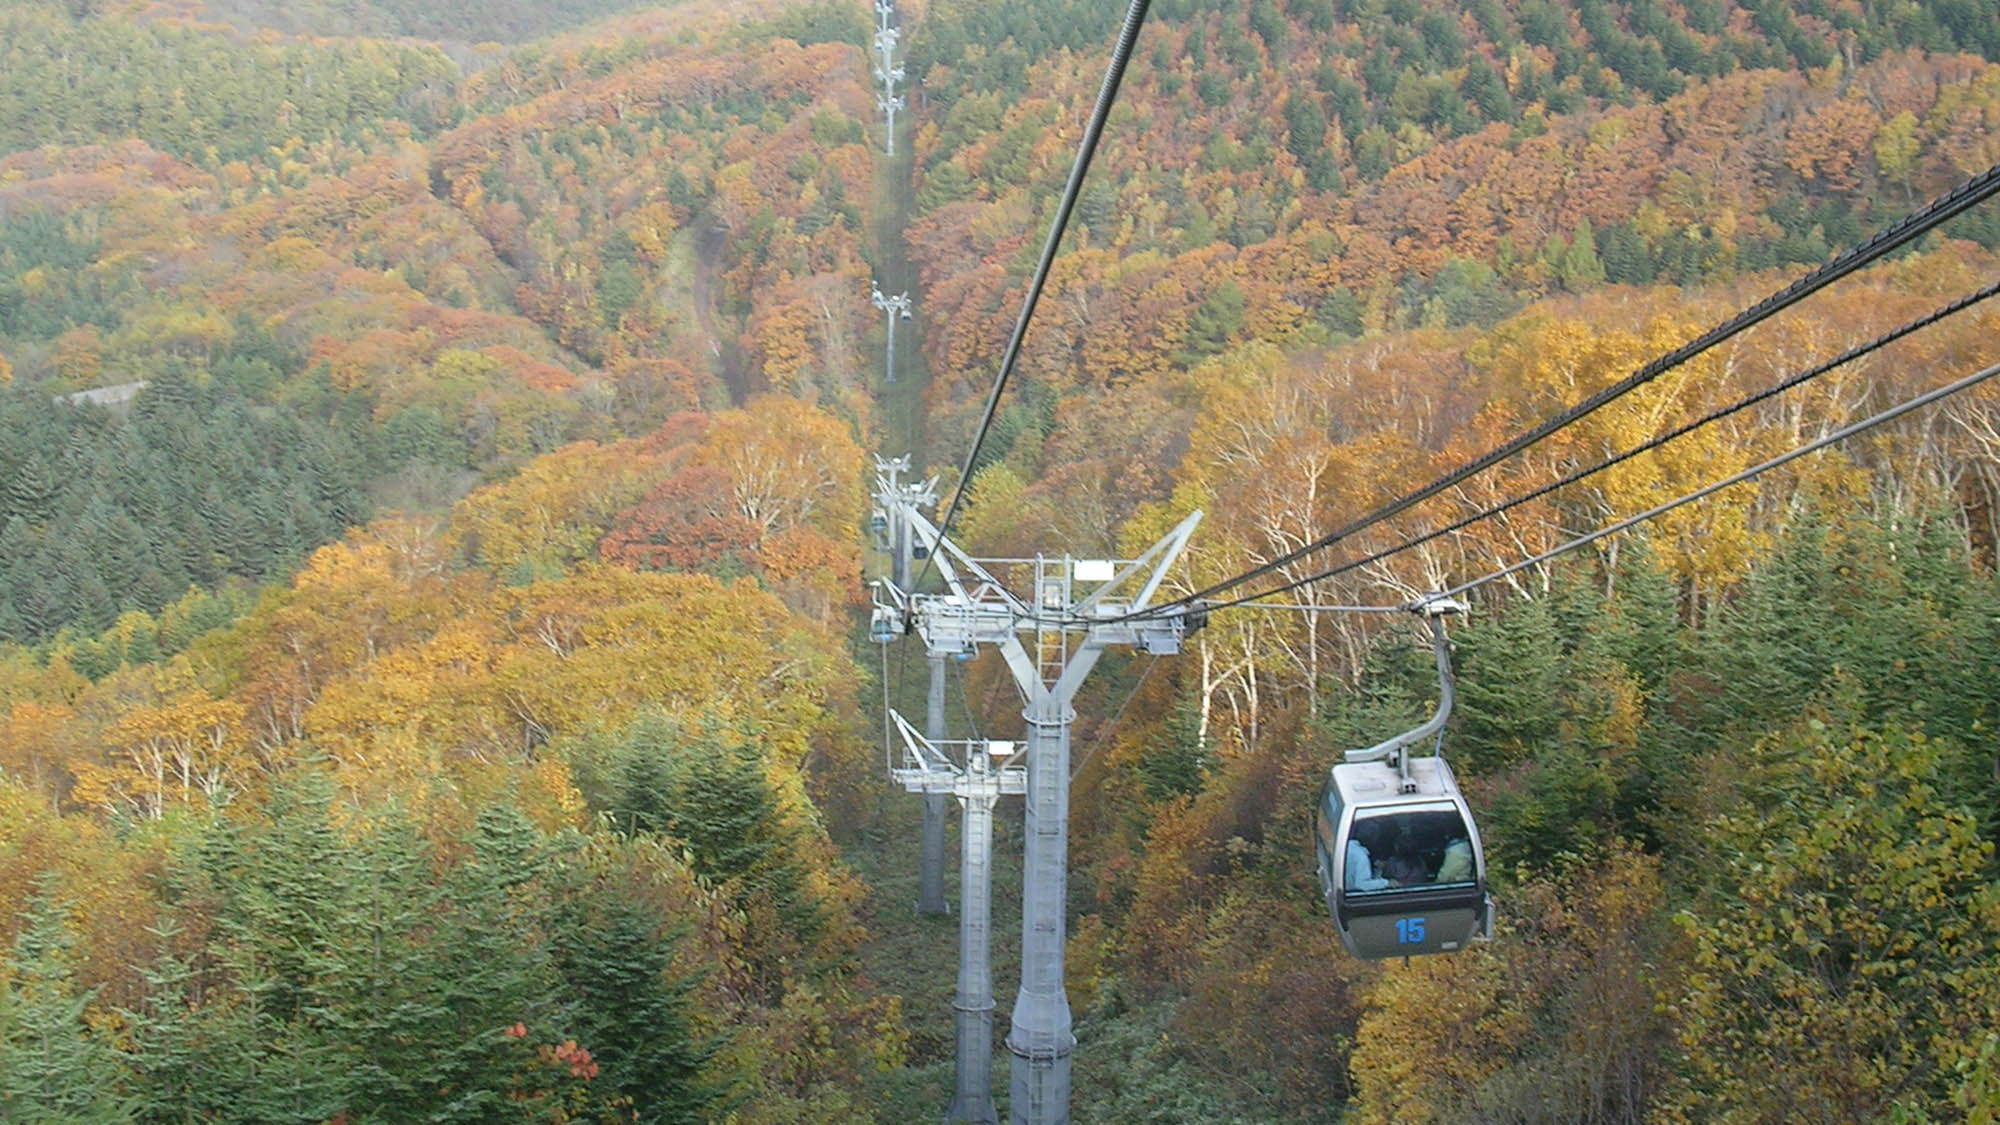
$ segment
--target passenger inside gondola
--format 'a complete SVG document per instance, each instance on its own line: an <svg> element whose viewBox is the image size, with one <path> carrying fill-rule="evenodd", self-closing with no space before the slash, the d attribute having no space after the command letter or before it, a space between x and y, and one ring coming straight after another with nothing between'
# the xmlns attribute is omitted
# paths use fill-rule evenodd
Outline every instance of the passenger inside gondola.
<svg viewBox="0 0 2000 1125"><path fill-rule="evenodd" d="M1345 858L1345 887L1351 891L1371 891L1387 889L1394 884L1375 870L1374 856L1381 848L1382 825L1377 821L1358 821L1350 835Z"/></svg>
<svg viewBox="0 0 2000 1125"><path fill-rule="evenodd" d="M1381 873L1397 887L1405 887L1426 884L1432 881L1430 868L1419 851L1417 842L1413 833L1405 833L1398 836L1391 855L1381 866Z"/></svg>
<svg viewBox="0 0 2000 1125"><path fill-rule="evenodd" d="M1471 882L1474 878L1474 868L1472 850L1469 840L1460 835L1446 846L1443 859L1434 879L1438 883L1448 883Z"/></svg>
<svg viewBox="0 0 2000 1125"><path fill-rule="evenodd" d="M1444 883L1471 882L1475 876L1469 834L1455 809L1432 808L1356 817L1350 837L1347 858L1347 891L1369 891L1431 886Z"/></svg>

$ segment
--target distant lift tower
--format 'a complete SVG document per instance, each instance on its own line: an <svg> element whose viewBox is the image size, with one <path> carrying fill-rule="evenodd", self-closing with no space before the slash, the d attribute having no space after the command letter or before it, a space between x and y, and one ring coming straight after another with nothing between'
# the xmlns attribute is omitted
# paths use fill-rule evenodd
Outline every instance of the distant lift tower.
<svg viewBox="0 0 2000 1125"><path fill-rule="evenodd" d="M893 55L898 43L900 33L896 27L884 26L877 31L873 39L873 45L878 57L878 69L887 70L894 66Z"/></svg>
<svg viewBox="0 0 2000 1125"><path fill-rule="evenodd" d="M893 58L899 35L898 29L891 26L884 26L877 31L873 41L878 57L874 75L883 83L883 91L878 97L878 107L885 116L885 155L895 156L895 113L906 106L905 99L896 93L895 85L904 79L904 69L896 65Z"/></svg>
<svg viewBox="0 0 2000 1125"><path fill-rule="evenodd" d="M909 456L890 459L876 457L876 508L871 520L880 546L891 554L892 606L905 607L911 582L911 563L915 555L909 522L890 517L904 506L926 511L937 503L936 478L921 482L904 482L900 477L911 469ZM940 915L950 912L944 890L945 831L951 789L924 790L917 914ZM945 677L945 652L928 653L929 675L926 734L933 743L944 739ZM900 608L880 610L871 630L880 630L875 639L886 642L900 636L905 616Z"/></svg>
<svg viewBox="0 0 2000 1125"><path fill-rule="evenodd" d="M953 1000L956 1028L954 1093L945 1121L997 1125L990 1083L994 1000L990 953L992 819L994 806L1001 795L1022 795L1027 791L1026 769L1015 760L1017 744L997 741L944 741L918 735L899 714L892 714L905 745L901 766L892 773L909 791L925 795L948 794L958 797L962 807L959 971Z"/></svg>
<svg viewBox="0 0 2000 1125"><path fill-rule="evenodd" d="M894 364L894 344L897 321L911 319L911 301L907 291L891 296L885 295L879 287L871 287L871 304L886 315L886 352L885 363L887 383L896 383L896 370Z"/></svg>
<svg viewBox="0 0 2000 1125"><path fill-rule="evenodd" d="M1064 983L1071 700L1106 647L1119 644L1153 654L1177 653L1190 620L1183 611L1134 621L1122 617L1147 607L1202 516L1197 511L1134 560L972 559L911 505L899 503L889 522L908 524L916 547L928 551L947 589L941 594L911 593L904 605L884 607L885 614L906 613L932 654L970 655L982 644L998 647L1025 698L1025 829L1021 980L1006 1044L1013 1055L1009 1117L1022 1125L1067 1123L1074 1038ZM962 1021L958 1061L960 1090L973 1080L964 1069L977 1063L963 1037L969 1030ZM1007 588L994 571L1028 575L1032 585L1025 597ZM972 891L960 889L970 914Z"/></svg>
<svg viewBox="0 0 2000 1125"><path fill-rule="evenodd" d="M896 588L906 594L911 590L911 566L913 559L927 558L912 541L912 528L908 521L897 518L904 507L920 511L934 506L937 500L937 479L935 475L922 483L902 481L902 475L911 471L911 458L907 455L895 458L876 457L875 506L870 522L880 549L891 555L892 581Z"/></svg>
<svg viewBox="0 0 2000 1125"><path fill-rule="evenodd" d="M907 102L903 95L878 95L878 108L885 116L885 156L895 156L895 118L897 111L906 108ZM900 74L900 68L895 72Z"/></svg>

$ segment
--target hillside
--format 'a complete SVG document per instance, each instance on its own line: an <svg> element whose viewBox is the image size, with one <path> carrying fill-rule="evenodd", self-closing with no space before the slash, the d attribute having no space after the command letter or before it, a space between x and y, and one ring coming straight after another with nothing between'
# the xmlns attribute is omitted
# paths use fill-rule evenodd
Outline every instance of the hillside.
<svg viewBox="0 0 2000 1125"><path fill-rule="evenodd" d="M910 106L895 160L882 155L867 3L113 3L0 2L0 892L0 1113L6 1120L899 1121L937 1114L950 1090L952 920L910 915L914 801L881 779L882 701L921 708L920 654L864 644L868 459L904 430L967 501L952 532L977 554L1118 554L1206 511L1167 588L1176 597L1279 557L1581 401L2000 160L2000 15L1973 0L1165 0L1155 5L1023 354L968 481L950 479L969 446L1116 35L1117 6L1060 0L896 4ZM2000 1103L2000 617L2000 385L1990 383L1576 553L1485 583L1455 637L1461 704L1443 743L1478 813L1502 925L1490 946L1406 965L1348 960L1323 917L1301 828L1328 764L1425 714L1436 685L1417 633L1392 614L1219 611L1176 659L1109 656L1078 700L1067 964L1077 1027L1075 1117L1097 1121L1968 1120ZM1990 299L1779 394L1771 386L1992 284L2000 273L2000 204L1989 203L1479 476L1272 574L1294 603L1381 606L1499 570L1993 364L2000 311ZM990 653L956 672L951 721L989 738L1019 736L1014 690ZM886 387L870 287L909 263L911 385ZM1715 412L1714 424L1575 484L1564 476ZM1004 959L1019 906L1002 894L993 919Z"/></svg>
<svg viewBox="0 0 2000 1125"><path fill-rule="evenodd" d="M1491 953L1384 971L1335 954L1299 835L1326 764L1415 722L1435 687L1409 634L1366 615L1222 614L1180 661L1107 679L1079 713L1124 716L1078 790L1071 996L1079 1011L1078 1112L1260 1120L1388 1120L1870 1117L1991 1104L1992 978L1946 984L1955 964L1992 962L1984 940L1889 971L1871 951L1927 941L1907 899L1877 889L1869 853L1916 852L1955 928L1993 917L1992 662L1981 657L1998 525L1992 388L1650 524L1645 535L1490 586L1458 639L1462 710L1444 744L1473 798L1510 907ZM1299 546L1578 402L1996 160L1990 18L1965 7L1864 11L1646 5L1249 5L1203 14L1168 5L1146 34L997 424L983 447L961 533L981 553L1133 550L1192 507L1209 512L1175 587L1193 591ZM1101 72L1105 16L1050 4L1064 19L937 3L912 51L933 116L918 131L912 253L924 275L933 430L961 457ZM1985 305L1598 478L1280 598L1330 605L1394 603L1542 551L1990 363L1994 311ZM1363 559L1706 414L1991 282L1998 211L1989 204L1957 220L1927 250L1851 280L1464 486L1272 576L1266 586ZM1148 1029L1160 1042L1092 1072L1088 1048ZM1856 1012L1954 1011L1891 1027ZM1816 817L1844 826L1838 848L1806 828ZM990 667L971 674L973 699L1006 679ZM1899 566L1963 587L1938 596ZM1759 939L1765 911L1800 923Z"/></svg>
<svg viewBox="0 0 2000 1125"><path fill-rule="evenodd" d="M5 514L45 557L20 553L11 638L38 641L70 623L101 630L122 610L154 611L224 571L273 579L315 547L379 506L430 510L571 440L643 435L674 414L769 390L819 393L853 420L866 414L857 392L862 327L858 239L868 179L855 51L772 40L719 50L670 37L645 46L611 79L560 78L576 56L545 55L537 74L454 77L434 92L500 108L410 119L348 104L338 129L290 116L292 102L251 74L233 87L172 45L179 34L231 61L340 60L393 49L450 72L442 55L406 47L241 47L201 33L22 9L50 51L128 50L135 34L191 70L187 83L218 82L189 137L174 122L79 117L77 145L0 156L0 191L11 216L0 258L0 348L20 408L43 416L49 394L183 376L250 409L271 407L320 427L330 464L312 487L347 494L338 520L246 510L253 562L185 544L186 563L158 562L138 584L75 572L47 551L94 555L57 498L8 498ZM0 469L21 473L38 443L40 472L76 480L115 454L51 436L81 425L116 436L118 421L46 419L50 437L8 443ZM131 492L159 484L106 467L108 513L145 522L158 501ZM270 140L233 127L242 149L217 149L200 127L233 118L265 122ZM202 496L217 458L197 458L182 495ZM31 73L14 69L20 106L41 98ZM495 99L487 84L517 80L516 93ZM220 535L212 516L197 541Z"/></svg>
<svg viewBox="0 0 2000 1125"><path fill-rule="evenodd" d="M1774 69L1787 59L1739 21L1651 87L1621 81L1605 64L1605 45L1623 42L1604 5L1586 5L1575 27L1541 4L1511 14L1494 4L1413 37L1415 19L1331 20L1331 5L1279 16L1273 4L1158 25L1110 130L1054 283L1069 313L1042 325L1022 402L1062 399L1073 389L1154 383L1245 340L1342 339L1420 326L1490 325L1535 298L1606 285L1690 285L1825 259L1919 202L1999 160L1990 123L1999 76L1983 59L1906 52L1917 24L1855 29L1854 62L1797 44L1818 70ZM910 238L940 330L925 341L939 384L934 408L963 434L1015 314L1038 233L1030 230L1060 187L1074 141L1057 124L1082 118L1096 87L1094 59L1060 51L1017 75L986 54L961 78L947 47L921 81L937 115L917 136L919 220ZM1950 230L1989 249L2000 243L1992 212L1982 209ZM1636 4L1627 23L1660 10Z"/></svg>
<svg viewBox="0 0 2000 1125"><path fill-rule="evenodd" d="M415 13L361 8L314 39L248 38L214 25L218 15L263 20L267 10L127 14L11 4L5 12L0 257L1 540L0 863L9 901L0 984L0 1112L323 1120L349 1115L681 1119L752 1100L774 1121L853 1102L868 1074L899 1059L894 995L856 973L858 886L826 833L867 816L855 712L859 674L839 638L857 590L861 333L790 352L745 329L810 298L819 333L823 291L851 291L868 177L859 50L819 40L803 47L737 12L631 18L592 38L544 42L461 70L461 49L351 37ZM26 1064L13 1044L77 1017L117 1022L118 1046L81 1031L60 1060ZM125 388L110 408L77 397L100 386ZM803 391L818 379L823 407L768 390Z"/></svg>

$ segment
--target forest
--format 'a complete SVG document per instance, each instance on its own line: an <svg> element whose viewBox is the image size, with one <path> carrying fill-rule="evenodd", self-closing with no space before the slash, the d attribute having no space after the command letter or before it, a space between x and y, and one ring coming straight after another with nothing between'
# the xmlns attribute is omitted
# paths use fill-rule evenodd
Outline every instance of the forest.
<svg viewBox="0 0 2000 1125"><path fill-rule="evenodd" d="M918 803L885 775L883 707L922 712L921 642L867 640L871 457L910 454L964 502L950 533L976 555L1131 555L1197 508L1207 514L1164 587L1175 598L1275 560L1573 406L2000 162L2000 11L1970 0L1162 0L1154 5L991 431L973 439L1095 96L1123 5L1067 0L897 2L909 104L886 156L871 69L877 11L860 0L714 4L0 0L0 902L0 1120L28 1122L784 1122L936 1119L951 1099L956 918L913 914ZM1108 655L1077 700L1066 956L1078 1121L1994 1121L2000 1105L2000 387L1987 383L1609 538L1482 584L1451 634L1460 699L1442 744L1478 817L1499 921L1493 940L1453 956L1369 963L1344 954L1319 898L1306 826L1329 765L1429 714L1438 684L1415 620L1331 607L1386 606L1507 568L1995 363L2000 202L1988 202L1488 470L1271 575L1313 613L1217 611L1177 656ZM1021 804L997 811L994 958L1000 1034L1018 972ZM1009 673L988 653L953 672L953 737L1020 737ZM915 300L890 382L871 284ZM1565 477L1682 426L1687 435L1570 484ZM1851 348L1860 358L1769 392Z"/></svg>

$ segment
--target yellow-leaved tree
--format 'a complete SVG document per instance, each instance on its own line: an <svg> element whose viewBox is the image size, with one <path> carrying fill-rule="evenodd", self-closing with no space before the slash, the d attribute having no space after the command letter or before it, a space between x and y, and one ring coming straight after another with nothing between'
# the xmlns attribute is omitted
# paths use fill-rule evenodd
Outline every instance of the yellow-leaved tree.
<svg viewBox="0 0 2000 1125"><path fill-rule="evenodd" d="M1652 1088L1654 1064L1669 1028L1657 1008L1652 980L1665 958L1664 889L1656 859L1616 845L1594 863L1578 863L1556 878L1522 884L1505 898L1497 941L1458 955L1391 967L1372 996L1358 1027L1352 1065L1359 1122L1450 1122L1474 1120L1636 1120Z"/></svg>
<svg viewBox="0 0 2000 1125"><path fill-rule="evenodd" d="M196 685L166 685L158 702L131 708L108 727L104 735L110 751L104 764L81 762L75 768L77 781L71 797L78 803L151 819L161 818L169 804L224 803L251 784L255 769L244 732L245 713L241 702L215 697Z"/></svg>
<svg viewBox="0 0 2000 1125"><path fill-rule="evenodd" d="M849 536L860 519L862 454L844 421L805 402L766 394L752 399L743 409L719 413L693 461L718 467L729 475L733 507L765 536L807 523L829 533Z"/></svg>
<svg viewBox="0 0 2000 1125"><path fill-rule="evenodd" d="M661 455L643 443L630 441L604 446L586 440L531 461L509 480L478 490L454 508L450 541L460 554L499 575L512 572L553 573L591 556L615 513L636 501L656 480Z"/></svg>
<svg viewBox="0 0 2000 1125"><path fill-rule="evenodd" d="M10 774L33 791L51 800L59 796L61 772L67 763L66 739L62 737L64 727L74 716L74 710L62 704L45 704L30 699L14 703L9 713L0 718L0 773Z"/></svg>
<svg viewBox="0 0 2000 1125"><path fill-rule="evenodd" d="M1489 379L1495 398L1491 409L1508 417L1509 434L1589 399L1697 334L1693 326L1668 317L1654 320L1642 330L1606 329L1588 320L1531 316L1510 321L1468 352L1468 360ZM1496 494L1515 495L1631 449L1704 414L1730 396L1720 353L1709 353L1671 370L1542 441L1508 467L1485 478ZM1755 445L1710 425L1611 467L1550 496L1556 519L1542 534L1550 538L1592 530L1673 499L1750 464ZM1682 508L1657 518L1653 535L1664 562L1677 578L1705 592L1739 578L1755 545L1748 524L1757 493L1744 487L1715 494L1697 508ZM1546 550L1540 539L1512 546Z"/></svg>
<svg viewBox="0 0 2000 1125"><path fill-rule="evenodd" d="M1766 739L1750 756L1740 803L1710 823L1712 885L1677 920L1692 944L1692 968L1672 1006L1680 1019L1681 1076L1661 1115L1671 1121L1873 1120L1900 1113L1951 1119L1964 1110L1961 1086L1980 1077L1976 1054L2000 1020L2000 885L1990 881L1992 850L1971 810L1945 805L1939 790L1941 748L1918 733L1864 728L1846 719L1811 719Z"/></svg>

